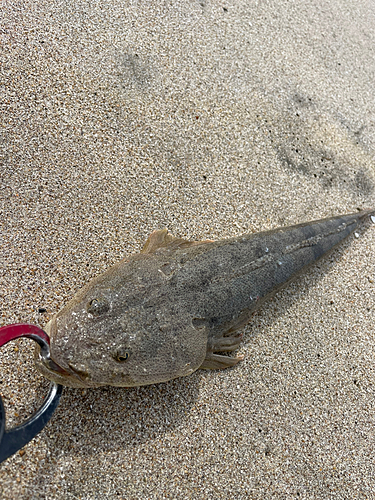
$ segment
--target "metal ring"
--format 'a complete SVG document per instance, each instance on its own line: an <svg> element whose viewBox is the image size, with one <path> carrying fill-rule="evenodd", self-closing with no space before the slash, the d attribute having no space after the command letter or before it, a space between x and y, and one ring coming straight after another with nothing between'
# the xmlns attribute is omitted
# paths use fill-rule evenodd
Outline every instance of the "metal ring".
<svg viewBox="0 0 375 500"><path fill-rule="evenodd" d="M48 394L42 406L27 420L22 424L7 431L5 429L6 417L4 405L0 395L0 463L8 458L30 441L43 429L50 419L59 403L62 392L63 386L51 381L51 383ZM0 346L14 339L25 337L30 338L38 343L44 356L49 360L49 337L44 331L35 325L20 324L10 325L0 328Z"/></svg>
<svg viewBox="0 0 375 500"><path fill-rule="evenodd" d="M30 441L43 429L50 419L59 403L62 392L63 386L52 382L50 386L49 392L43 405L27 420L22 424L7 431L5 429L6 416L2 399L0 395L0 463L8 458L24 446Z"/></svg>

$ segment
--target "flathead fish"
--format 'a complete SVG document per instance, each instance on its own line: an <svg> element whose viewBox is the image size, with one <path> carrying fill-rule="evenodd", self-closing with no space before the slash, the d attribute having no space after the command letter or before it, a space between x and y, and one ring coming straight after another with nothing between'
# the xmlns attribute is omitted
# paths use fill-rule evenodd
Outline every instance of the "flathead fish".
<svg viewBox="0 0 375 500"><path fill-rule="evenodd" d="M247 323L254 312L262 303L328 252L355 230L361 219L373 212L369 210L361 212L219 241L189 241L174 237L164 229L152 232L141 252L121 261L90 282L72 298L63 309L56 314L45 328L51 339L51 358L62 369L56 372L44 365L41 357L36 352L36 367L48 378L66 386L77 387L95 387L108 385L130 387L163 382L192 373L199 368L216 369L233 366L243 358L225 355L239 346L242 336L237 330Z"/></svg>

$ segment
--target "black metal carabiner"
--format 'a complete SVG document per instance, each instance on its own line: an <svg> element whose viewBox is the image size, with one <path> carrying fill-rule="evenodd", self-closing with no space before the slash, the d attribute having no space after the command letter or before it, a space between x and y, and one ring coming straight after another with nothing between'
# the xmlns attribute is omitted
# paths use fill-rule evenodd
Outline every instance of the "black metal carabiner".
<svg viewBox="0 0 375 500"><path fill-rule="evenodd" d="M7 459L35 437L45 426L52 416L59 403L62 392L63 386L52 382L51 383L48 394L42 406L27 420L22 424L7 431L5 430L6 416L2 399L0 395L0 463ZM35 325L23 324L18 324L14 325L10 325L0 328L0 346L14 339L25 337L36 341L41 347L41 352L44 359L54 367L58 366L50 359L49 350L49 337L44 331Z"/></svg>

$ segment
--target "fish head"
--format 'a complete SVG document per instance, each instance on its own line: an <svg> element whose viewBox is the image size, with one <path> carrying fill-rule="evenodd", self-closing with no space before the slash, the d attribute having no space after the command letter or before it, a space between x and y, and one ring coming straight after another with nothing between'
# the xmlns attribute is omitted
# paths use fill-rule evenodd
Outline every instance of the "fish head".
<svg viewBox="0 0 375 500"><path fill-rule="evenodd" d="M111 270L89 284L81 291L46 325L45 329L50 338L50 348L51 358L63 371L58 372L51 369L40 356L36 355L36 366L47 378L63 385L74 387L95 387L108 385L130 387L163 382L192 373L201 365L206 355L207 337L202 329L193 328L192 317L176 304L175 295L164 286L163 278L157 269L158 265L146 272L128 273L129 269Z"/></svg>

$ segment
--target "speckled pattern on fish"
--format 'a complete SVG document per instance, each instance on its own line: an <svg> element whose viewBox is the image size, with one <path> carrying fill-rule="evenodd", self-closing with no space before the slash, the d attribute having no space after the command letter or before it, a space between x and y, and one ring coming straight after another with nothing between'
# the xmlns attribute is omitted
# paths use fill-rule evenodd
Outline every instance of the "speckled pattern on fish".
<svg viewBox="0 0 375 500"><path fill-rule="evenodd" d="M120 262L85 286L45 327L51 339L51 355L55 362L68 372L66 376L51 370L36 353L36 364L43 374L52 380L72 387L95 387L105 385L130 387L163 382L192 373L199 368L216 369L235 365L242 357L229 357L220 353L236 350L243 336L235 332L247 323L254 312L266 299L288 283L307 267L319 259L355 230L357 223L371 211L364 211L357 214L346 215L226 240L193 242L173 237L165 230L158 230L151 234L141 253Z"/></svg>

